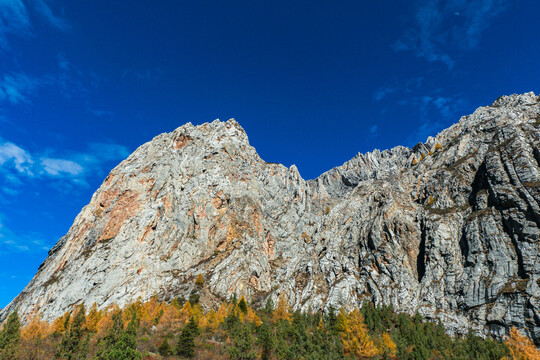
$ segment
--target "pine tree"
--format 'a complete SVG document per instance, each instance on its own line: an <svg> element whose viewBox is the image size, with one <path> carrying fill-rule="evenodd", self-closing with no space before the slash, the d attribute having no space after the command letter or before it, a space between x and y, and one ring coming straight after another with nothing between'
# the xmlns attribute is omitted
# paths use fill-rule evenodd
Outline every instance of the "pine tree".
<svg viewBox="0 0 540 360"><path fill-rule="evenodd" d="M131 320L126 330L121 332L118 341L113 346L110 352L109 351L108 359L113 360L134 360L141 359L142 357L141 353L137 351L137 335L136 314L133 312Z"/></svg>
<svg viewBox="0 0 540 360"><path fill-rule="evenodd" d="M238 303L238 306L239 310L246 314L248 310L247 304L243 295Z"/></svg>
<svg viewBox="0 0 540 360"><path fill-rule="evenodd" d="M276 340L274 335L270 326L267 322L263 322L258 329L258 344L262 347L262 351L261 360L269 360L271 357L273 349L274 349Z"/></svg>
<svg viewBox="0 0 540 360"><path fill-rule="evenodd" d="M15 358L20 340L20 320L16 311L9 315L7 322L3 331L0 331L0 360L11 360Z"/></svg>
<svg viewBox="0 0 540 360"><path fill-rule="evenodd" d="M253 349L254 340L251 334L251 330L249 324L238 324L240 325L231 330L233 343L229 350L230 359L246 360L255 359L257 355Z"/></svg>
<svg viewBox="0 0 540 360"><path fill-rule="evenodd" d="M325 327L329 332L334 333L338 331L336 330L338 326L337 321L337 316L335 312L334 306L330 306L326 314L324 323Z"/></svg>
<svg viewBox="0 0 540 360"><path fill-rule="evenodd" d="M112 316L112 325L107 332L106 336L102 340L100 344L101 347L96 357L100 360L105 360L109 359L108 354L112 347L119 341L123 328L124 324L122 318L122 313L120 310L115 312Z"/></svg>
<svg viewBox="0 0 540 360"><path fill-rule="evenodd" d="M72 322L69 329L65 331L61 343L60 343L55 357L69 360L76 359L86 359L85 342L82 341L85 329L83 327L86 320L84 303L78 309L77 313Z"/></svg>
<svg viewBox="0 0 540 360"><path fill-rule="evenodd" d="M176 352L178 356L190 358L194 356L194 352L195 344L194 340L199 334L199 327L192 316L189 321L182 331L178 338L178 342L176 346Z"/></svg>
<svg viewBox="0 0 540 360"><path fill-rule="evenodd" d="M132 318L126 330L123 329L122 311L118 311L113 316L113 325L103 340L102 349L98 352L97 357L100 360L137 360L142 358L141 353L137 351L137 338L136 317L136 313L132 311Z"/></svg>
<svg viewBox="0 0 540 360"><path fill-rule="evenodd" d="M159 354L163 357L166 357L172 355L172 349L168 342L167 338L165 337L162 342L158 349Z"/></svg>
<svg viewBox="0 0 540 360"><path fill-rule="evenodd" d="M271 298L272 297L268 297L268 298L265 305L264 312L269 315L270 314L274 311L274 304Z"/></svg>

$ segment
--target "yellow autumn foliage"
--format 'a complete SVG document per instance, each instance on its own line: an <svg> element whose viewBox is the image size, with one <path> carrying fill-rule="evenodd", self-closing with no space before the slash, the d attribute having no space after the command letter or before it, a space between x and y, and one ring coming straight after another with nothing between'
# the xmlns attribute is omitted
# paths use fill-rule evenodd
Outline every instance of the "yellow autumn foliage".
<svg viewBox="0 0 540 360"><path fill-rule="evenodd" d="M536 360L540 359L540 351L534 344L527 336L523 335L514 327L512 327L509 335L505 343L508 347L510 351L512 360Z"/></svg>
<svg viewBox="0 0 540 360"><path fill-rule="evenodd" d="M49 332L49 323L41 320L39 316L34 316L28 323L27 325L21 328L21 339L23 340L30 341L47 336Z"/></svg>
<svg viewBox="0 0 540 360"><path fill-rule="evenodd" d="M97 304L93 303L86 317L85 327L90 331L93 332L97 332L97 325L102 316L102 311L98 310L97 308Z"/></svg>
<svg viewBox="0 0 540 360"><path fill-rule="evenodd" d="M291 320L291 316L289 312L287 302L285 297L282 292L279 298L277 306L273 312L273 321L276 322L282 320L290 321Z"/></svg>
<svg viewBox="0 0 540 360"><path fill-rule="evenodd" d="M397 347L395 343L393 341L388 333L383 333L382 337L381 335L380 345L378 348L380 354L387 358L390 357L395 357L396 355L396 351Z"/></svg>
<svg viewBox="0 0 540 360"><path fill-rule="evenodd" d="M376 356L379 354L378 350L369 336L367 328L364 322L364 318L358 309L353 310L352 312L348 314L342 309L338 316L338 327L341 334L341 338L343 346L343 351L346 356L352 355L356 357L364 357L368 358Z"/></svg>
<svg viewBox="0 0 540 360"><path fill-rule="evenodd" d="M180 311L173 305L170 304L164 307L163 313L160 318L157 327L161 330L168 330L177 331L182 325Z"/></svg>

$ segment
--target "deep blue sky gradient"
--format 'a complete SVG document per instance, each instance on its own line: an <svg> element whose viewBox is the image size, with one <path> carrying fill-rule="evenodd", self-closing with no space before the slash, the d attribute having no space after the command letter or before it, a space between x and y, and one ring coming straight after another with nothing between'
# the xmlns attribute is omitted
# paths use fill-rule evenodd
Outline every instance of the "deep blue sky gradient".
<svg viewBox="0 0 540 360"><path fill-rule="evenodd" d="M264 161L296 164L304 178L313 178L359 153L401 145L413 146L501 95L540 90L539 2L531 0L365 1L324 2L320 1L112 1L8 0L0 3L0 307L8 303L30 280L54 243L64 234L110 170L138 146L162 132L171 131L188 122L196 124L234 117L243 127Z"/></svg>

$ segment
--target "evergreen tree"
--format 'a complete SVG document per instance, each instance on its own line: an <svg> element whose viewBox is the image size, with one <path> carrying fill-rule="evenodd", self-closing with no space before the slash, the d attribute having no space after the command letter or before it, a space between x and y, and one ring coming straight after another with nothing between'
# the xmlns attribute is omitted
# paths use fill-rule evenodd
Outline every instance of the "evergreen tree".
<svg viewBox="0 0 540 360"><path fill-rule="evenodd" d="M271 298L272 297L268 297L267 301L266 302L264 312L269 315L270 314L274 311L274 304Z"/></svg>
<svg viewBox="0 0 540 360"><path fill-rule="evenodd" d="M190 358L194 356L194 352L195 344L194 340L199 334L199 327L192 316L189 321L182 331L178 338L178 342L176 346L176 352L178 356Z"/></svg>
<svg viewBox="0 0 540 360"><path fill-rule="evenodd" d="M55 357L69 360L76 359L85 359L87 354L86 342L82 341L85 330L83 326L85 324L86 318L85 314L86 310L83 303L79 308L69 329L64 332L62 340L59 346Z"/></svg>
<svg viewBox="0 0 540 360"><path fill-rule="evenodd" d="M136 317L136 313L134 312L126 330L121 332L118 341L114 344L109 353L108 359L113 360L134 360L141 359L141 353L137 349L137 332Z"/></svg>
<svg viewBox="0 0 540 360"><path fill-rule="evenodd" d="M243 295L242 297L238 303L238 307L240 311L241 311L245 314L247 313L248 309L247 304Z"/></svg>
<svg viewBox="0 0 540 360"><path fill-rule="evenodd" d="M3 331L0 331L0 360L10 360L15 359L19 344L20 340L20 320L16 311L9 315L9 316Z"/></svg>
<svg viewBox="0 0 540 360"><path fill-rule="evenodd" d="M164 357L166 357L172 355L172 349L168 342L168 339L165 337L162 342L158 349L159 354Z"/></svg>
<svg viewBox="0 0 540 360"><path fill-rule="evenodd" d="M252 349L254 342L249 324L238 324L240 325L231 330L233 343L229 350L229 354L231 359L245 360L256 359L257 355Z"/></svg>
<svg viewBox="0 0 540 360"><path fill-rule="evenodd" d="M231 330L235 328L241 323L238 314L237 309L233 307L233 308L229 314L225 319L224 323L224 327L228 330Z"/></svg>
<svg viewBox="0 0 540 360"><path fill-rule="evenodd" d="M261 360L270 360L275 344L276 340L274 335L270 326L267 322L263 322L258 329L258 344L262 347L262 351Z"/></svg>
<svg viewBox="0 0 540 360"><path fill-rule="evenodd" d="M97 354L97 358L100 360L105 360L109 359L108 353L111 349L115 343L119 341L121 333L123 332L123 327L122 312L119 310L112 315L112 325L109 329L105 337L101 340L100 344L100 348Z"/></svg>
<svg viewBox="0 0 540 360"><path fill-rule="evenodd" d="M126 330L123 329L122 313L119 311L113 315L113 325L103 340L102 349L98 352L97 357L100 360L137 360L142 358L141 353L137 351L137 338L136 317L136 313L133 311L131 320Z"/></svg>
<svg viewBox="0 0 540 360"><path fill-rule="evenodd" d="M330 306L327 313L325 317L325 326L328 331L332 333L336 333L337 331L338 324L337 323L337 316L335 310L333 306Z"/></svg>

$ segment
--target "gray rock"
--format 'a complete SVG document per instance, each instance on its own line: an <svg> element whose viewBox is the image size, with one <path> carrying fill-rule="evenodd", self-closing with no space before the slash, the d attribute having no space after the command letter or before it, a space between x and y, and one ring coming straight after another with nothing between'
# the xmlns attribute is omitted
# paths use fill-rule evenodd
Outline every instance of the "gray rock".
<svg viewBox="0 0 540 360"><path fill-rule="evenodd" d="M188 297L195 290L194 280L199 273L205 277L200 303L209 308L236 293L259 305L283 292L293 308L304 310L344 306L348 308L359 307L365 301L392 305L399 311L441 320L450 334L465 334L470 327L479 334L505 335L511 326L517 326L540 345L540 264L538 260L540 207L539 99L532 93L501 97L490 106L480 108L456 124L410 149L403 147L362 154L312 180L304 181L296 168L266 162L259 157L237 121L213 122L198 126L187 124L144 144L113 170L77 217L67 234L61 238L28 286L0 314L1 319L16 307L24 318L37 313L49 321L81 302L98 304L101 309L113 303L123 305L138 298L147 299L155 294L166 300L176 296Z"/></svg>

